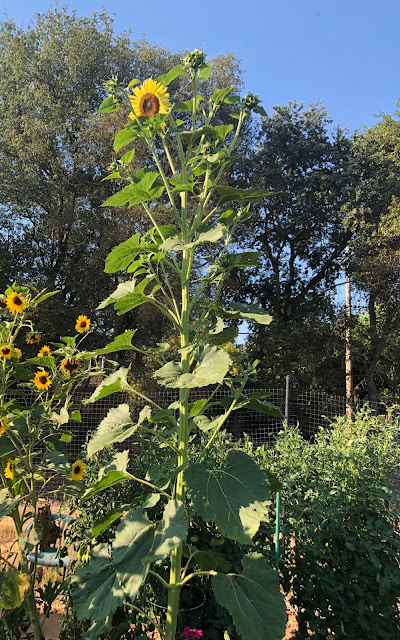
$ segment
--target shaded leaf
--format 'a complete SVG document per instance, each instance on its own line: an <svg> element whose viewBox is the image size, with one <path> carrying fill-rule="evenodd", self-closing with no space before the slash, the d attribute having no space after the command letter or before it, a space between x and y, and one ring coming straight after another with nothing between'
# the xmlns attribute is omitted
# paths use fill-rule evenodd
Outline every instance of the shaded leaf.
<svg viewBox="0 0 400 640"><path fill-rule="evenodd" d="M239 574L219 574L212 578L212 586L217 602L228 610L232 617L237 631L243 640L253 640L258 637L267 640L281 640L285 636L286 624L286 609L283 595L280 591L277 574L268 564L264 557L256 552L243 557L243 572Z"/></svg>
<svg viewBox="0 0 400 640"><path fill-rule="evenodd" d="M83 401L83 404L92 403L101 398L109 395L115 392L129 391L130 387L127 381L128 368L121 368L114 372L104 379L89 398Z"/></svg>
<svg viewBox="0 0 400 640"><path fill-rule="evenodd" d="M22 604L26 592L30 586L30 578L29 574L24 573L12 567L8 567L6 571L0 573L0 612L3 610L10 610L18 607Z"/></svg>
<svg viewBox="0 0 400 640"><path fill-rule="evenodd" d="M0 519L9 513L13 509L18 505L20 498L13 498L10 493L8 488L0 489Z"/></svg>
<svg viewBox="0 0 400 640"><path fill-rule="evenodd" d="M166 558L170 551L176 547L184 540L186 540L188 528L188 521L185 512L184 504L178 500L170 500L165 507L162 520L159 523L154 534L154 538L152 546L147 556L142 559L143 563L150 563Z"/></svg>
<svg viewBox="0 0 400 640"><path fill-rule="evenodd" d="M267 506L270 495L267 479L252 457L242 451L228 451L227 466L221 469L210 470L202 463L191 464L185 472L185 479L197 512L207 522L214 521L223 535L244 544L250 544L262 521L266 519L268 514Z"/></svg>
<svg viewBox="0 0 400 640"><path fill-rule="evenodd" d="M128 330L118 336L104 348L96 350L94 354L99 355L130 349L134 349L132 343L132 339L137 330Z"/></svg>
<svg viewBox="0 0 400 640"><path fill-rule="evenodd" d="M220 197L218 204L219 207L230 202L254 202L262 199L272 194L270 191L260 190L255 190L237 189L232 187L217 185L214 188L218 193Z"/></svg>
<svg viewBox="0 0 400 640"><path fill-rule="evenodd" d="M136 431L138 425L133 423L130 413L130 409L129 404L125 403L113 408L111 408L106 416L100 423L98 428L90 440L87 447L88 456L90 457L103 448L116 442L122 442Z"/></svg>

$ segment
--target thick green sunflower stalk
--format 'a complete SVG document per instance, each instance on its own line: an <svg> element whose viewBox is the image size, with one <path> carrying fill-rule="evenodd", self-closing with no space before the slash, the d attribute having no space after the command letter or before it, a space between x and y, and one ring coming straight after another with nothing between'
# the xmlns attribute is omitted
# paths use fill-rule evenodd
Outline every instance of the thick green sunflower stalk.
<svg viewBox="0 0 400 640"><path fill-rule="evenodd" d="M231 164L244 120L252 110L263 114L258 98L249 93L243 100L233 94L233 88L216 89L206 101L198 92L211 70L204 53L196 50L164 76L139 82L133 79L125 89L114 77L106 85L110 94L99 109L100 114L126 108L128 124L115 136L115 153L139 140L144 140L148 149L148 165L134 172L134 146L112 163L110 177L127 184L105 202L104 206L142 205L151 225L145 234L138 233L112 250L106 261L106 273L124 273L116 290L100 305L100 309L112 304L120 315L148 302L167 318L179 339L179 360L168 360L169 345L161 344L154 348L161 365L153 375L159 386L177 391L178 399L166 409L133 388L128 381L128 368L120 368L104 380L88 401L93 402L113 392L124 391L146 403L136 419L131 414L129 401L110 411L88 444L88 456L141 430L171 452L171 469L168 477L150 473L139 479L127 470L129 451L117 454L114 466L105 469L100 481L87 489L84 500L122 480L142 483L144 500L117 514L106 515L102 524L97 523L96 532L105 531L111 522L120 517L114 540L93 546L89 562L73 575L73 598L77 617L93 621L87 637L92 639L111 630L113 615L121 605L142 616L134 601L149 575L160 582L169 594L165 619L152 620L164 640L176 640L180 592L198 576L210 576L216 600L230 612L237 631L246 640L262 637L280 640L285 632L285 609L275 572L258 552L244 555L242 573L230 573L216 552L206 560L202 548L188 534L194 516L213 523L223 536L249 546L265 516L269 493L268 481L251 457L240 451L230 451L225 469L209 469L206 456L233 411L246 407L280 417L280 411L257 395L244 396L245 382L256 375L257 361L247 366L233 362L225 346L237 338L237 328L224 324L232 318L268 324L272 318L257 305L232 302L229 308L221 306L220 297L225 277L234 269L257 266L258 252L229 252L229 244L237 226L251 217L250 204L265 197L266 192L235 189L220 183ZM168 84L189 73L193 93L188 101L171 104ZM121 334L98 355L126 349L141 352L132 342L134 330ZM230 104L233 125L213 125L215 115ZM200 451L193 446L193 439L200 430L209 437ZM157 503L164 508L161 520L151 520L148 511ZM191 390L204 389L203 399L192 402ZM224 387L227 394L220 401L216 392ZM218 405L220 415L212 417L210 409ZM160 214L169 221L162 226L157 223ZM253 601L259 602L259 611L255 611ZM205 252L212 245L212 256Z"/></svg>

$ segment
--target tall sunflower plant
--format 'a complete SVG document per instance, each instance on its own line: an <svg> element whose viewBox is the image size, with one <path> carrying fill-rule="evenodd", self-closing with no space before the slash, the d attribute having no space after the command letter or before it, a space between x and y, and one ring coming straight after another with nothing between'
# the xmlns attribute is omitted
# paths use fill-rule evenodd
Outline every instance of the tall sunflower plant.
<svg viewBox="0 0 400 640"><path fill-rule="evenodd" d="M140 483L143 489L143 502L107 515L96 526L96 536L119 518L115 536L92 547L89 562L77 569L72 578L72 596L77 617L93 622L86 637L93 639L109 632L116 609L125 606L137 617L137 628L142 629L143 612L134 602L148 579L159 581L168 594L165 616L153 616L152 621L163 640L174 640L179 637L201 637L202 630L176 627L181 593L200 575L211 581L217 603L229 611L238 634L245 640L260 637L279 640L285 635L285 608L276 573L260 553L244 553L241 572L231 571L218 553L205 552L190 531L194 516L214 525L221 536L249 546L266 516L270 495L269 481L251 456L242 451L230 450L225 467L216 469L207 463L209 453L234 410L246 408L281 417L279 409L264 400L266 395L244 393L246 382L255 378L257 363L234 365L225 346L239 335L231 320L249 320L267 325L272 317L256 304L233 302L225 307L220 301L224 280L233 270L257 266L258 252L237 252L228 248L236 228L251 217L250 205L266 196L266 192L233 188L223 183L239 143L242 126L252 111L263 113L256 95L248 94L243 99L233 94L233 88L216 89L207 101L199 94L203 82L209 78L211 69L203 52L196 50L186 55L182 63L157 79L132 80L126 88L113 78L105 84L109 94L98 110L103 114L122 109L127 113L127 125L115 135L114 151L125 153L112 164L109 178L126 184L104 203L104 207L141 205L150 223L146 233L137 233L111 251L106 260L105 272L119 275L118 288L99 306L100 310L112 304L120 316L147 302L168 319L180 340L179 360L168 360L168 344L156 346L161 365L153 374L160 388L176 391L176 401L164 408L129 384L129 368L121 367L101 382L87 402L94 402L112 393L124 391L146 404L137 417L132 416L128 401L110 410L88 443L89 458L110 444L123 442L138 431L170 450L171 472L163 477L156 465L141 479L128 472L129 450L116 454L115 463L104 469L99 482L87 488L83 501L121 481ZM183 74L190 76L192 94L188 101L173 104L167 85ZM97 355L123 350L141 350L133 344L134 331L128 329ZM137 141L147 144L148 163L134 174L131 169ZM218 110L230 104L232 124L214 125ZM162 514L158 520L151 516L155 503ZM206 435L202 449L198 447L199 431Z"/></svg>
<svg viewBox="0 0 400 640"><path fill-rule="evenodd" d="M2 548L0 563L0 629L5 630L6 638L14 638L15 625L19 628L24 618L32 625L34 640L42 640L41 620L35 596L36 560L44 532L39 513L43 498L51 497L55 489L54 478L58 476L57 485L63 482L64 490L79 493L84 467L82 461L74 461L70 464L65 446L73 437L66 429L70 420L80 421L80 411L71 411L72 391L79 381L87 378L92 353L83 351L80 343L90 329L90 319L82 315L76 320L75 335L62 338L60 343L49 345L43 344L41 333L34 328L33 319L39 305L57 292L35 291L31 288L14 284L0 296L0 483L0 520L6 516L12 519L15 531L15 541L8 549ZM61 580L56 586L52 597L56 597L62 586ZM49 613L51 601L46 604L44 614Z"/></svg>

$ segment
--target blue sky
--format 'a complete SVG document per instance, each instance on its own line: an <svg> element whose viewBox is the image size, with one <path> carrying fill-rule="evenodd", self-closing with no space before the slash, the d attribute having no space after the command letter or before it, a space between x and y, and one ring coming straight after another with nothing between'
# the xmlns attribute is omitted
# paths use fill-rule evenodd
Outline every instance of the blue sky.
<svg viewBox="0 0 400 640"><path fill-rule="evenodd" d="M400 93L399 37L400 5L398 0L315 0L255 0L251 2L222 0L174 3L157 0L125 0L96 2L92 0L71 0L65 3L69 9L77 9L78 15L87 15L103 6L111 14L115 14L115 27L117 31L132 29L134 40L145 35L150 42L155 42L176 51L203 47L210 57L226 51L235 52L242 61L246 89L258 93L267 111L271 111L273 105L284 104L294 99L307 103L318 100L322 101L334 122L353 131L362 125L371 126L376 120L374 116L380 112L394 113ZM53 4L48 0L0 0L0 12L5 13L19 24L27 25L36 12L44 12Z"/></svg>

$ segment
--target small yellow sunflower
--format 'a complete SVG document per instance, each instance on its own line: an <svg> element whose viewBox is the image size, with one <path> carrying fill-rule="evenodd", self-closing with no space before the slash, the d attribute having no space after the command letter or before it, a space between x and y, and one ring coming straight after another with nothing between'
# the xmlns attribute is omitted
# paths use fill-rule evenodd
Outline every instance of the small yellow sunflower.
<svg viewBox="0 0 400 640"><path fill-rule="evenodd" d="M47 357L51 355L51 351L49 346L45 345L40 349L40 350L37 355L39 357Z"/></svg>
<svg viewBox="0 0 400 640"><path fill-rule="evenodd" d="M7 299L4 297L0 297L0 311L7 309Z"/></svg>
<svg viewBox="0 0 400 640"><path fill-rule="evenodd" d="M80 481L82 480L84 475L85 475L85 466L86 466L84 462L80 460L77 460L72 467L71 474L73 480L76 481Z"/></svg>
<svg viewBox="0 0 400 640"><path fill-rule="evenodd" d="M75 372L79 367L80 365L79 360L78 360L74 358L67 358L62 361L60 366L64 373L68 375Z"/></svg>
<svg viewBox="0 0 400 640"><path fill-rule="evenodd" d="M14 314L23 312L27 306L27 302L23 296L16 292L12 291L7 297L7 305L10 311Z"/></svg>
<svg viewBox="0 0 400 640"><path fill-rule="evenodd" d="M5 477L12 480L14 476L14 463L12 459L8 459L7 464L4 470L4 473Z"/></svg>
<svg viewBox="0 0 400 640"><path fill-rule="evenodd" d="M78 333L83 333L89 330L91 320L84 315L81 315L77 317L75 328Z"/></svg>
<svg viewBox="0 0 400 640"><path fill-rule="evenodd" d="M41 338L40 334L36 333L28 333L26 336L26 340L27 344L32 344L39 343Z"/></svg>
<svg viewBox="0 0 400 640"><path fill-rule="evenodd" d="M145 80L141 86L134 89L133 94L130 99L134 113L138 116L152 116L158 113L167 114L171 106L169 99L169 94L167 91L167 87L156 81L150 78ZM129 113L129 118L134 119L133 113Z"/></svg>
<svg viewBox="0 0 400 640"><path fill-rule="evenodd" d="M42 390L48 390L52 384L50 376L47 372L43 370L40 370L35 373L35 377L29 381L33 382L37 389Z"/></svg>
<svg viewBox="0 0 400 640"><path fill-rule="evenodd" d="M0 346L0 356L5 359L10 359L12 354L12 347L9 345L4 345Z"/></svg>
<svg viewBox="0 0 400 640"><path fill-rule="evenodd" d="M14 346L13 352L14 350L14 355L16 356L18 360L21 359L22 355L22 351L19 348L15 347Z"/></svg>
<svg viewBox="0 0 400 640"><path fill-rule="evenodd" d="M10 424L7 417L6 416L2 416L1 418L0 416L0 436L2 435L9 429L10 425Z"/></svg>

